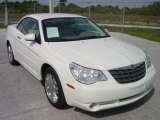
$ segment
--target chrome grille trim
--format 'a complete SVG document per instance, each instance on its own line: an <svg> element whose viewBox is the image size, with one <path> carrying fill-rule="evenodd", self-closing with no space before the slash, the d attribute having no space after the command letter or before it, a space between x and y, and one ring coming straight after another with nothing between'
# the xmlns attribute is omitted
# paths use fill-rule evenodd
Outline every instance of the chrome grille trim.
<svg viewBox="0 0 160 120"><path fill-rule="evenodd" d="M110 73L118 83L124 84L125 83L130 83L135 82L141 79L145 76L146 72L145 62L141 63L140 63L132 66L134 66L134 68L132 68L129 66L117 69L109 70Z"/></svg>

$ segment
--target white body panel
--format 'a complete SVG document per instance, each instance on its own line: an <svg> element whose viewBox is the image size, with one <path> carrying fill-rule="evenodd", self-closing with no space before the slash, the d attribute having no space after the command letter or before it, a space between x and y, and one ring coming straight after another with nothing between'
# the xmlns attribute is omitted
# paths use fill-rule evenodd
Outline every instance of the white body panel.
<svg viewBox="0 0 160 120"><path fill-rule="evenodd" d="M107 37L109 38L104 38L91 40L83 41L67 42L57 43L49 43L49 45L55 52L55 50L66 57L72 62L79 63L77 64L83 65L87 65L86 67L103 70L108 70L121 67L124 66L134 64L141 62L143 62L145 58L145 53L140 49L136 47L123 42L119 40L114 39L111 37Z"/></svg>
<svg viewBox="0 0 160 120"><path fill-rule="evenodd" d="M82 17L82 16L66 14L38 14L25 17L30 17L38 20L41 38L41 44L34 43L33 41L25 41L24 36L16 27L16 25L8 26L7 31L6 40L8 40L12 46L15 58L18 61L28 70L39 80L42 80L41 70L42 64L46 63L53 67L57 73L60 79L63 89L66 100L66 102L70 105L82 108L89 111L97 111L107 109L124 105L134 102L141 98L146 94L152 89L155 72L153 65L147 70L145 77L137 82L132 83L128 84L119 84L112 76L108 71L112 69L119 68L132 65L145 61L145 53L140 49L134 46L115 39L111 37L98 39L81 41L59 42L55 42L49 43L45 42L41 22L43 19L63 17ZM75 80L75 79L71 73L69 66L70 62L74 62L80 65L94 69L102 70L109 80L105 81L100 81L94 84L88 85L82 84ZM74 90L66 86L67 83L72 84L75 88ZM88 106L92 103L96 103L95 107L92 109ZM132 96L134 98L127 99Z"/></svg>

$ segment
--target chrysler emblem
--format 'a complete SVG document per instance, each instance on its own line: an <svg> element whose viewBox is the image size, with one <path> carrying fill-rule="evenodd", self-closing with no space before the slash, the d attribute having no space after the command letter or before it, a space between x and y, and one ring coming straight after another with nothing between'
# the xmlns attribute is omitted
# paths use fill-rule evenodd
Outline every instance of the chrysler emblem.
<svg viewBox="0 0 160 120"><path fill-rule="evenodd" d="M130 68L133 69L136 67L133 65L131 65Z"/></svg>

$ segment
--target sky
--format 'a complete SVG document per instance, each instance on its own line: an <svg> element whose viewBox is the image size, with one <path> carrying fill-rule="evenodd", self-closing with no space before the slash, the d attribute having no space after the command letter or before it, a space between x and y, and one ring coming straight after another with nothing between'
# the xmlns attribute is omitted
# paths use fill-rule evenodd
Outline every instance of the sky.
<svg viewBox="0 0 160 120"><path fill-rule="evenodd" d="M160 0L67 0L69 4L70 3L74 3L77 4L81 6L87 6L88 3L85 2L91 2L91 5L95 5L99 4L104 5L114 5L123 6L123 3L120 3L124 1L128 3L124 4L128 7L142 7L140 6L151 4L151 2L160 1ZM42 4L48 4L48 0L37 0ZM60 0L52 0L55 7L56 6L58 5L58 1ZM10 1L18 1L20 2L24 0L7 0ZM3 1L5 0L0 0L0 2Z"/></svg>

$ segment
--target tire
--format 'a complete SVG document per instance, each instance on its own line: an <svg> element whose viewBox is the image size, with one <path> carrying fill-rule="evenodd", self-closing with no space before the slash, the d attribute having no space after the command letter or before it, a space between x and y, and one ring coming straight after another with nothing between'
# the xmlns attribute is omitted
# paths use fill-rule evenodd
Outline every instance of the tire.
<svg viewBox="0 0 160 120"><path fill-rule="evenodd" d="M50 67L46 69L43 75L43 80L44 84L43 82L44 86L46 95L48 99L51 104L52 105L56 108L61 109L65 108L67 106L64 95L62 87L59 79L57 74L55 74L55 72L53 68Z"/></svg>
<svg viewBox="0 0 160 120"><path fill-rule="evenodd" d="M10 64L14 66L19 65L18 61L16 61L14 56L12 48L10 44L8 42L7 47L8 57Z"/></svg>

